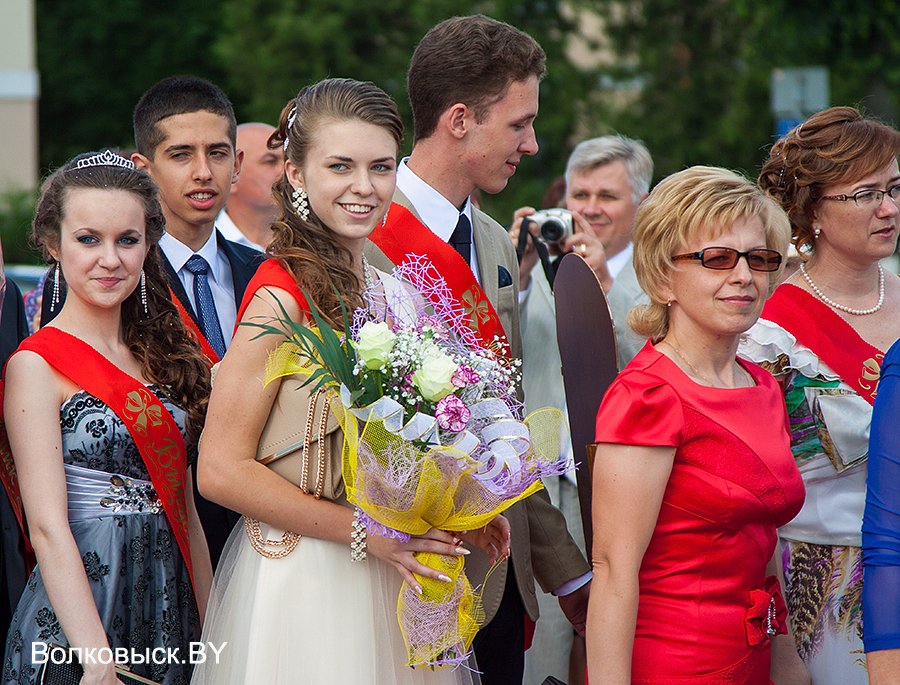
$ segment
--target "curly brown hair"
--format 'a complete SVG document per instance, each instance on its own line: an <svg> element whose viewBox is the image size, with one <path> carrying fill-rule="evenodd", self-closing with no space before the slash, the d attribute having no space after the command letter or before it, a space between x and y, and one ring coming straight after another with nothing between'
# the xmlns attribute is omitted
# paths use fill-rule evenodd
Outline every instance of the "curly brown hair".
<svg viewBox="0 0 900 685"><path fill-rule="evenodd" d="M203 425L210 391L210 372L197 341L189 333L170 298L170 291L163 274L159 241L164 232L165 220L157 195L157 188L145 171L121 166L101 165L79 168L76 163L96 153L86 153L76 157L48 177L43 184L32 228L32 241L52 267L57 263L50 251L59 248L62 224L69 194L75 189L92 189L130 192L141 202L145 217L145 232L148 249L143 266L147 291L147 315L137 288L121 303L123 337L146 378L159 386L171 401L186 410L186 426L190 442L197 443ZM65 273L60 269L60 277L64 280Z"/></svg>
<svg viewBox="0 0 900 685"><path fill-rule="evenodd" d="M291 205L293 188L284 173L274 184L273 191L279 206L279 216L272 226L274 237L266 250L292 275L299 286L311 295L313 302L326 321L335 328L343 328L341 300L349 313L363 305L361 293L363 286L352 268L352 257L348 249L335 240L334 235L311 208L307 220L300 219ZM287 140L286 156L297 168L303 168L315 134L325 120L341 121L358 120L385 128L397 142L398 152L403 134L403 124L395 104L386 93L372 83L343 79L326 79L314 85L306 87L284 107L276 130L269 139L269 149L281 149Z"/></svg>
<svg viewBox="0 0 900 685"><path fill-rule="evenodd" d="M855 182L881 169L900 154L900 132L873 119L864 117L857 109L850 107L833 107L813 115L774 144L758 178L758 186L782 206L791 221L793 241L797 248L814 249L813 223L817 204L823 194L823 188L829 185Z"/></svg>

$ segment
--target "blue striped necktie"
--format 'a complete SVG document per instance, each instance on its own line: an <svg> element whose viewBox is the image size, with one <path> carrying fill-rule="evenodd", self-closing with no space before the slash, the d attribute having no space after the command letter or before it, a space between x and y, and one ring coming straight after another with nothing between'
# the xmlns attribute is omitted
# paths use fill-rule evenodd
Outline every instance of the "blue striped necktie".
<svg viewBox="0 0 900 685"><path fill-rule="evenodd" d="M200 325L201 331L215 352L222 358L225 352L225 344L211 289L208 280L209 263L201 256L194 253L187 262L185 266L194 276L193 293Z"/></svg>

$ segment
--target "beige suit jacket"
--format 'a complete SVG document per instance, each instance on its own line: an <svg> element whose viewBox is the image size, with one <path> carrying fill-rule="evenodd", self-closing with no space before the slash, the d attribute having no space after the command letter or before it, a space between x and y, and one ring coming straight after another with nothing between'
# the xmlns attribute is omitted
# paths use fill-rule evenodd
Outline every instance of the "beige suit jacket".
<svg viewBox="0 0 900 685"><path fill-rule="evenodd" d="M535 578L546 593L555 590L566 583L587 573L590 567L566 528L565 518L551 503L544 489L524 501L512 506L504 514L511 523L511 547L517 583L526 611L533 620L537 620L539 613L534 584ZM513 357L522 358L522 348L519 327L518 294L518 265L512 243L504 229L484 213L472 208L473 240L482 276L482 288L496 310L509 340ZM509 565L505 561L485 580L489 566L487 555L476 549L466 560L466 573L474 587L484 586L482 598L486 624L493 618L501 601ZM371 242L366 245L366 257L373 266L389 272L394 266L379 248ZM393 199L421 219L406 197L398 189ZM499 288L499 266L503 266L511 275L511 285Z"/></svg>

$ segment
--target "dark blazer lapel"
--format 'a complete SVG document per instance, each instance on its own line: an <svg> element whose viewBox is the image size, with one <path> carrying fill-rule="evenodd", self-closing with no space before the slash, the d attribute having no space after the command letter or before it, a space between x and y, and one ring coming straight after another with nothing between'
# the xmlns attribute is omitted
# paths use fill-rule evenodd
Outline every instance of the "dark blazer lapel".
<svg viewBox="0 0 900 685"><path fill-rule="evenodd" d="M217 247L226 257L231 267L233 288L237 308L240 308L245 290L260 264L267 258L265 254L251 248L239 245L228 240L216 229Z"/></svg>

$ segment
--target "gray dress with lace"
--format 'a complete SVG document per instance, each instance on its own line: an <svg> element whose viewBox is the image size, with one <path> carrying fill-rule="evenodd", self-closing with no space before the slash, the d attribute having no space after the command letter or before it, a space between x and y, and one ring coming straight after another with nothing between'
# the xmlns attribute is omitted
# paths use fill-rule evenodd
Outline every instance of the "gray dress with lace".
<svg viewBox="0 0 900 685"><path fill-rule="evenodd" d="M152 658L129 664L134 673L168 685L185 685L190 681L189 642L200 639L200 622L189 574L168 519L156 500L145 464L127 428L106 404L82 390L61 406L60 414L67 487L69 521L111 649L124 648ZM33 684L38 666L33 663L33 643L68 644L46 592L40 572L36 566L18 604L7 638L2 683ZM183 431L184 414L151 386ZM177 659L161 656L172 654L177 649Z"/></svg>

